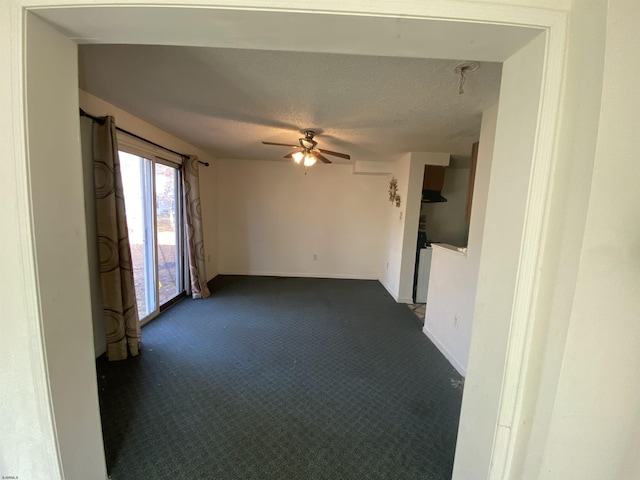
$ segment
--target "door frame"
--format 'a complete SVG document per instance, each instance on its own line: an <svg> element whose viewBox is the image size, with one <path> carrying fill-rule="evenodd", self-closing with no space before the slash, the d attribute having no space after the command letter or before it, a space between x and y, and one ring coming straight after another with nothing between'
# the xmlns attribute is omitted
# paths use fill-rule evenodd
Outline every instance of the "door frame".
<svg viewBox="0 0 640 480"><path fill-rule="evenodd" d="M496 466L491 472L490 478L506 478L515 447L516 433L511 427L517 425L523 401L524 373L529 351L533 318L532 311L542 247L545 213L549 207L549 179L552 172L564 57L567 15L563 12L524 7L496 6L489 8L485 4L442 0L423 5L419 1L394 4L356 0L348 2L333 0L324 4L322 11L300 8L292 1L236 0L227 2L217 2L207 7L262 11L293 11L319 15L331 13L358 16L407 17L420 19L534 27L546 33L546 54L544 59L542 94L536 128L536 136L526 209L524 231L518 262L518 273L514 294L506 362L499 404L501 428L496 429L491 463ZM8 115L9 127L0 134L11 154L7 157L13 168L8 169L9 181L15 181L16 204L26 216L15 233L20 242L22 264L16 267L28 287L22 297L26 300L24 332L37 332L36 340L29 343L28 359L36 359L32 381L37 392L40 412L53 424L53 448L60 470L64 453L55 438L55 423L69 420L56 418L51 406L51 387L47 370L47 351L43 334L45 317L38 287L43 273L35 268L40 254L36 249L31 201L29 173L31 161L26 132L30 121L26 116L25 69L31 52L26 48L24 15L31 9L62 6L85 7L96 6L89 0L11 0L8 9L8 34L11 45L9 58L10 84L7 88L21 100L13 103ZM133 1L125 0L118 4L185 6L190 2ZM193 4L194 9L203 8Z"/></svg>

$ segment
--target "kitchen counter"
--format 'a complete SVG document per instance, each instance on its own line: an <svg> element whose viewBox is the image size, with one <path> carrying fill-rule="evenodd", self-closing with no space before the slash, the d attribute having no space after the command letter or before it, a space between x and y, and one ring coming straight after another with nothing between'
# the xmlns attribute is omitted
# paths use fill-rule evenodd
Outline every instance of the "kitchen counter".
<svg viewBox="0 0 640 480"><path fill-rule="evenodd" d="M446 251L455 254L459 255L466 256L467 248L465 247L458 247L451 245L443 243L432 243L432 247L435 249Z"/></svg>

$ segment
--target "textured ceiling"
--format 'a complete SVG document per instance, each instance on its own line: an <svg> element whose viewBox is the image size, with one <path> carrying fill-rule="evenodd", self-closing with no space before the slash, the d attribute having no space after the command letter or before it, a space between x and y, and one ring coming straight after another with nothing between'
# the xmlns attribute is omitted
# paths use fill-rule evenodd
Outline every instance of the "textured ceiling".
<svg viewBox="0 0 640 480"><path fill-rule="evenodd" d="M263 146L261 140L296 144L300 129L310 128L322 133L316 138L321 148L349 153L353 160L392 160L408 151L436 151L468 156L473 142L478 139L482 111L498 101L501 63L483 62L479 70L468 75L463 96L458 94L458 78L453 69L462 60L431 60L395 57L217 48L128 45L81 45L79 49L80 83L81 88L221 158L231 158L271 160L280 158L289 151L286 147Z"/></svg>

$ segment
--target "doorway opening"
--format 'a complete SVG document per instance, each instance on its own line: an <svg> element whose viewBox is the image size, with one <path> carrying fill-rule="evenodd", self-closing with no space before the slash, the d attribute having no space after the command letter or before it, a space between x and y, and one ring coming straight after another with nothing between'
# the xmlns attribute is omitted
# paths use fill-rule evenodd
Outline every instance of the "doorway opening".
<svg viewBox="0 0 640 480"><path fill-rule="evenodd" d="M486 300L496 300L518 306L518 311L506 316L507 323L514 323L514 328L509 332L512 338L518 339L521 333L527 330L528 317L526 300L531 298L535 279L535 266L538 254L538 248L530 248L522 254L525 258L521 258L520 243L523 237L528 246L538 246L540 241L535 234L542 220L546 202L531 203L529 198L547 198L544 194L546 187L543 180L546 176L542 174L550 168L550 151L552 147L553 127L545 130L546 135L540 136L530 130L536 125L539 125L543 120L554 126L555 111L554 102L559 91L559 79L553 76L551 86L548 75L549 67L549 57L552 61L551 69L557 74L562 64L561 52L550 57L540 56L540 63L535 65L539 70L541 84L548 88L544 88L545 95L541 104L542 113L536 108L536 122L532 123L527 130L529 134L528 139L534 138L531 146L535 153L530 156L531 162L536 163L536 172L530 189L525 192L522 203L514 204L514 215L524 220L524 210L528 212L525 222L519 222L513 229L519 234L515 250L506 253L509 257L506 263L509 271L514 265L524 264L526 268L517 270L517 287L513 295L501 301L492 293L490 287L482 293L487 296ZM507 393L515 391L520 384L520 374L513 377L505 375L509 379L506 384L499 380L497 390L491 392L492 406L503 413L514 407L517 400L514 394L512 402L501 402ZM524 336L522 341L511 345L506 355L506 362L508 369L513 372L519 372L527 336ZM497 459L501 465L507 458L507 450L510 446L509 439L509 428L505 428L503 433L498 432L498 434L507 435L506 442L484 442L488 445L498 444L501 450L497 452L489 452L488 459ZM494 21L510 24L527 25L527 19L514 14L509 18L499 18ZM531 173L530 165L526 165L524 170L519 170L515 173L528 184ZM470 18L477 18L487 22L486 16L477 11L472 15L465 11L463 16L466 22ZM492 428L490 432L480 432L489 435L489 439L494 438L496 432ZM63 418L56 418L58 426L64 423L70 419ZM63 131L75 135L66 124L61 127ZM555 16L552 22L550 18L546 24L550 29L554 24ZM519 300L525 300L523 308L519 306L523 302L514 302L514 295ZM36 142L37 135L31 135L30 141ZM511 423L515 415L515 411L507 423ZM51 105L42 105L42 109L51 107ZM62 455L66 454L61 446ZM495 238L490 238L491 242L495 242ZM546 76L541 75L544 69ZM474 401L469 396L469 402ZM38 109L33 107L34 112ZM33 130L38 128L34 125ZM537 25L541 24L539 19ZM163 32L170 31L164 29ZM33 52L27 52L28 55ZM68 373L72 374L73 370ZM60 10L58 12L65 13Z"/></svg>

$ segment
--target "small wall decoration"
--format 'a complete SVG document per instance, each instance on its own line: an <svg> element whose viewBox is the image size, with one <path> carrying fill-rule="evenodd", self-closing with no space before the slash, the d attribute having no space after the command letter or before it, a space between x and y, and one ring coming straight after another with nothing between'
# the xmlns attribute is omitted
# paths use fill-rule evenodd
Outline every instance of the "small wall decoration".
<svg viewBox="0 0 640 480"><path fill-rule="evenodd" d="M397 180L396 178L392 178L389 183L389 201L392 202L395 200L395 197L397 193Z"/></svg>
<svg viewBox="0 0 640 480"><path fill-rule="evenodd" d="M397 207L400 207L401 203L401 198L399 194L397 193L398 191L397 184L397 180L396 178L392 178L389 183L389 201Z"/></svg>

